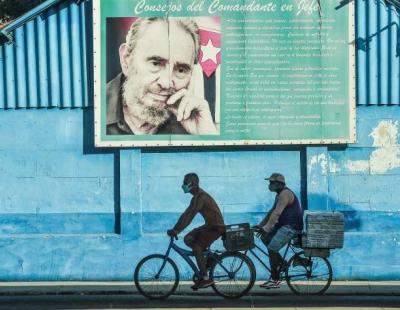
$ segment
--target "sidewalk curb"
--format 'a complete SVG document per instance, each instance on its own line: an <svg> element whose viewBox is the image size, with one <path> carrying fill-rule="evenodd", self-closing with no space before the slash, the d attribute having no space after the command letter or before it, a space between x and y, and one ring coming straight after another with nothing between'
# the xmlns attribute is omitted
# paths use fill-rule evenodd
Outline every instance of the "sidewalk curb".
<svg viewBox="0 0 400 310"><path fill-rule="evenodd" d="M139 295L136 289L133 282L0 282L0 296L35 295ZM325 295L381 295L400 296L400 281L333 281ZM249 295L294 295L284 283L281 288L269 290L259 288L259 282L256 282ZM181 281L177 290L173 295L215 295L211 288L200 290L195 292L190 289L192 283L188 281Z"/></svg>

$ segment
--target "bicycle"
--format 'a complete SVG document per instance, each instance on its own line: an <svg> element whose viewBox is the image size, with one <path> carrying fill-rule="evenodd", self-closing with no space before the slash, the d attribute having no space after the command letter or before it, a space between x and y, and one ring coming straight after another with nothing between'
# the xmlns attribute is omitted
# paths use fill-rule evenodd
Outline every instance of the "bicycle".
<svg viewBox="0 0 400 310"><path fill-rule="evenodd" d="M308 248L306 253L300 246L300 240L295 241L291 240L286 246L283 257L285 262L290 249L294 253L287 262L287 264L280 265L278 269L281 279L281 280L285 279L288 286L293 293L297 295L321 295L326 292L330 285L332 280L332 268L330 262L326 257L318 256L313 256L312 252ZM269 257L268 253L255 243L255 247L246 251L245 254L250 253L271 274L271 269L264 263ZM256 227L252 227L253 232L260 241L259 231ZM264 262L256 253L255 248L265 256ZM301 236L296 237L300 238Z"/></svg>
<svg viewBox="0 0 400 310"><path fill-rule="evenodd" d="M135 286L142 295L150 299L161 299L166 298L175 292L179 283L179 271L177 265L170 257L171 248L186 261L194 273L192 279L194 282L200 278L200 273L196 265L191 258L194 256L193 252L183 249L173 242L179 238L171 237L167 250L165 254L154 254L144 257L137 265L135 269L134 276ZM208 248L202 253L210 262L209 276L215 283L211 286L215 293L225 298L238 298L248 293L254 284L256 275L254 264L247 256L239 252L229 252L213 251Z"/></svg>

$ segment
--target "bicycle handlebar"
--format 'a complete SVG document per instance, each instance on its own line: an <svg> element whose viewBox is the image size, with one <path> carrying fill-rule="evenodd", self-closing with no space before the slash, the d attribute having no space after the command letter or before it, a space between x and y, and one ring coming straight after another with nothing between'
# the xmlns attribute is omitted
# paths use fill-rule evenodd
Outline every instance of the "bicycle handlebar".
<svg viewBox="0 0 400 310"><path fill-rule="evenodd" d="M257 225L253 226L251 226L250 229L254 232L260 232L261 231L261 227L260 227Z"/></svg>
<svg viewBox="0 0 400 310"><path fill-rule="evenodd" d="M171 241L178 240L178 236L170 236L170 239Z"/></svg>

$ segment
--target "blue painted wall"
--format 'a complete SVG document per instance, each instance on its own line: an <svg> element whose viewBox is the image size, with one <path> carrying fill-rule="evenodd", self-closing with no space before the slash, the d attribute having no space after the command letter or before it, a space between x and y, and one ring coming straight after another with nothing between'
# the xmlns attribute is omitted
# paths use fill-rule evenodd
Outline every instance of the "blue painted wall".
<svg viewBox="0 0 400 310"><path fill-rule="evenodd" d="M0 115L1 130L0 147L0 232L7 234L62 233L79 233L114 232L114 154L84 154L83 131L83 110L41 110L33 109L31 110L1 110Z"/></svg>
<svg viewBox="0 0 400 310"><path fill-rule="evenodd" d="M335 279L400 279L400 199L397 193L400 176L399 121L400 119L398 65L389 65L379 55L390 53L391 64L398 63L396 28L398 13L391 7L387 7L381 2L357 0L358 73L357 144L345 146L266 147L226 149L106 150L93 148L93 111L89 97L91 84L84 66L92 50L83 46L72 51L59 53L59 59L43 58L52 77L51 90L35 93L34 75L29 80L8 78L15 70L12 55L35 60L34 55L25 56L21 45L0 45L0 248L0 280L130 280L135 266L141 257L153 252L164 252L168 240L165 231L173 225L191 199L180 190L183 174L195 170L200 176L202 185L220 204L227 223L247 221L257 224L271 205L274 197L267 189L263 177L278 170L287 176L288 184L311 210L338 210L345 213L346 223L345 248L333 252L331 257ZM87 26L90 22L90 2L84 2L78 8L74 3L54 8L45 18L31 22L19 30L19 41L24 35L28 46L35 45L38 52L48 37L40 37L42 24L64 30L67 19L75 20L69 33L79 32L79 42L83 45ZM78 74L79 85L69 84L67 91L62 92L56 83L71 79L72 73ZM75 67L69 60L74 52L84 52ZM57 49L67 51L71 44L56 42ZM182 278L191 278L190 270L182 265ZM66 64L62 69L64 77L58 76L57 63ZM198 217L188 230L202 222ZM49 81L44 75L38 82ZM267 277L260 271L259 278ZM39 41L32 40L36 33ZM10 91L22 88L23 92Z"/></svg>
<svg viewBox="0 0 400 310"><path fill-rule="evenodd" d="M257 223L272 204L273 195L267 191L263 177L273 171L280 171L287 176L289 185L300 196L302 163L306 165L308 208L315 210L340 210L346 214L345 249L335 251L331 257L337 279L400 279L400 232L398 227L400 210L397 186L400 175L400 154L398 131L399 107L358 107L358 144L343 148L325 147L306 147L306 162L302 162L301 150L293 148L278 149L260 148L249 150L229 150L164 152L132 150L124 150L114 153L98 150L91 153L85 142L84 109L69 110L3 110L0 114L1 133L0 146L1 165L0 186L0 238L1 280L130 280L135 265L142 256L154 252L163 252L167 241L165 231L173 225L190 200L190 196L183 194L180 188L183 175L191 170L199 173L203 187L211 193L220 204L227 222L232 223L246 221ZM182 277L190 278L189 269L183 268ZM116 224L120 226L121 234L115 233ZM198 217L189 229L202 221ZM114 183L117 178L119 185L115 190Z"/></svg>
<svg viewBox="0 0 400 310"><path fill-rule="evenodd" d="M336 277L347 279L400 279L400 197L398 193L400 177L400 163L399 130L400 110L398 106L383 107L367 106L357 108L357 143L345 148L324 147L316 148L308 148L308 205L311 210L337 210L344 213L346 222L345 245L344 249L335 251L332 258Z"/></svg>

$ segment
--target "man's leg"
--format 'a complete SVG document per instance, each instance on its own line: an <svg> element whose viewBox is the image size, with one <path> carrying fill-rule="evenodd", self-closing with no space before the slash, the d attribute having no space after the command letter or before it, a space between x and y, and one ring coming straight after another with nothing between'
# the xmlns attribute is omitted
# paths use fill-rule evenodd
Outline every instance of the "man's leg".
<svg viewBox="0 0 400 310"><path fill-rule="evenodd" d="M292 239L293 235L293 230L286 226L284 226L272 232L274 234L269 236L269 240L266 237L266 241L269 241L268 244L267 245L271 270L271 280L264 283L260 286L267 288L275 288L279 287L279 269L280 265L284 264L285 262L279 252L280 249L284 246Z"/></svg>
<svg viewBox="0 0 400 310"><path fill-rule="evenodd" d="M271 269L271 276L272 280L277 281L279 280L279 266L285 262L279 252L276 252L272 250L268 249L270 265Z"/></svg>
<svg viewBox="0 0 400 310"><path fill-rule="evenodd" d="M212 279L209 279L206 264L206 260L202 253L207 248L217 239L221 236L222 232L208 228L204 227L200 229L200 232L196 239L192 248L199 268L202 279L196 284L196 288L205 288L210 286L214 283Z"/></svg>
<svg viewBox="0 0 400 310"><path fill-rule="evenodd" d="M194 254L200 273L200 277L202 277L207 274L203 254L202 256L203 248L196 242L201 232L198 227L187 234L184 238L184 242L187 246L191 248Z"/></svg>
<svg viewBox="0 0 400 310"><path fill-rule="evenodd" d="M204 278L208 278L207 272L205 259L202 253L204 249L201 245L195 243L192 248L200 273L200 277L204 279Z"/></svg>
<svg viewBox="0 0 400 310"><path fill-rule="evenodd" d="M184 241L186 245L192 249L193 251L200 274L200 278L191 288L196 290L199 288L207 287L213 284L213 282L209 280L206 265L206 261L203 255L203 251L208 245L204 243L202 236L204 235L204 227L200 227L195 229L190 232L184 237Z"/></svg>
<svg viewBox="0 0 400 310"><path fill-rule="evenodd" d="M279 274L277 275L278 271L277 271L279 266L283 260L280 254L279 253L279 248L278 251L271 251L269 247L269 246L271 242L274 238L278 230L279 229L273 228L268 234L264 235L261 239L265 246L267 247L269 255L269 259L271 271L271 278L275 280L279 280Z"/></svg>
<svg viewBox="0 0 400 310"><path fill-rule="evenodd" d="M190 231L187 235L186 234L184 238L184 242L188 247L192 248L194 243L195 237L194 239L193 232L192 230L191 233Z"/></svg>
<svg viewBox="0 0 400 310"><path fill-rule="evenodd" d="M194 255L200 272L200 277L202 277L207 276L207 272L205 264L205 259L202 253L204 251L204 247L200 244L197 242L200 234L202 232L198 229L195 229L190 232L184 237L184 243L193 250Z"/></svg>

